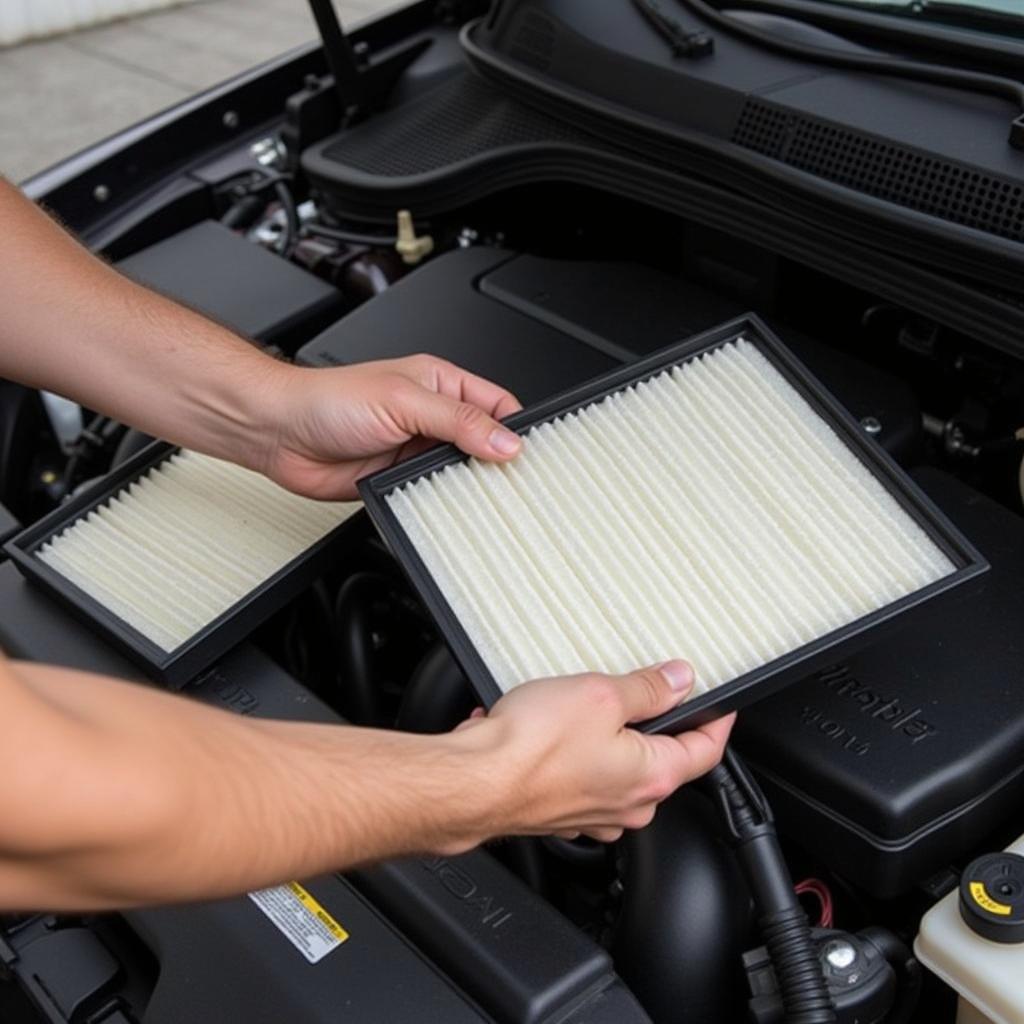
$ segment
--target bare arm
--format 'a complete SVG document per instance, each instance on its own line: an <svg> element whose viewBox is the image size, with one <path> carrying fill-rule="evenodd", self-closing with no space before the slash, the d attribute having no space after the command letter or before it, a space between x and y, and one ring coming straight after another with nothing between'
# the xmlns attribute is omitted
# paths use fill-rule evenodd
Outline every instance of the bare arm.
<svg viewBox="0 0 1024 1024"><path fill-rule="evenodd" d="M0 323L0 375L31 386L55 391L155 435L174 439L225 457L253 443L249 428L273 384L274 362L228 330L130 281L94 256L6 182L0 181L0 223L4 224L6 256L0 271L0 304L6 312Z"/></svg>
<svg viewBox="0 0 1024 1024"><path fill-rule="evenodd" d="M351 727L253 720L131 684L61 669L0 661L0 908L86 909L222 896L391 855L421 851L457 852L500 834L586 831L608 838L648 822L658 800L717 761L732 721L727 719L678 739L644 737L624 725L626 720L664 711L681 698L657 669L630 678L588 677L549 681L528 697L527 684L490 713L445 736L417 736ZM577 719L588 715L590 728L580 731Z"/></svg>
<svg viewBox="0 0 1024 1024"><path fill-rule="evenodd" d="M619 677L582 676L527 684L449 737L422 737L335 726L251 721L115 680L0 661L0 907L78 909L218 896L398 853L461 850L497 834L582 832L609 840L650 820L658 800L719 760L731 718L674 739L642 736L627 724L666 711L683 697L687 673L678 667ZM131 283L88 253L12 188L0 180L0 217L13 258L0 262L0 375L57 391L160 437L259 469L296 491L323 498L352 496L359 476L395 461L430 438L448 440L485 459L512 459L520 442L496 421L519 407L509 392L440 360L425 356L330 370L306 370L279 364L206 319Z"/></svg>
<svg viewBox="0 0 1024 1024"><path fill-rule="evenodd" d="M4 230L5 255L0 266L0 377L59 393L153 435L264 472L293 490L323 498L352 497L357 477L395 461L426 437L455 442L467 452L489 459L509 459L518 452L519 439L496 422L520 406L507 390L427 355L323 371L278 362L220 325L129 280L83 247L12 186L0 178L0 222Z"/></svg>

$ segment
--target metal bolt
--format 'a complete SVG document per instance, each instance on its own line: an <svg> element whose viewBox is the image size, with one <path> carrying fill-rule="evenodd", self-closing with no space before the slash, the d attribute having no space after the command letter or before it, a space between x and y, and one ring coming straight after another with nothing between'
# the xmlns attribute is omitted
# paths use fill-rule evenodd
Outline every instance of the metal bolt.
<svg viewBox="0 0 1024 1024"><path fill-rule="evenodd" d="M845 940L833 940L826 945L823 951L823 956L826 962L834 969L844 971L851 967L857 959L857 950L851 943Z"/></svg>
<svg viewBox="0 0 1024 1024"><path fill-rule="evenodd" d="M863 430L870 436L876 436L880 434L882 430L882 424L875 416L865 416L860 420L860 424Z"/></svg>
<svg viewBox="0 0 1024 1024"><path fill-rule="evenodd" d="M226 110L222 116L222 124L226 129L233 130L239 126L240 122L240 117L236 110Z"/></svg>
<svg viewBox="0 0 1024 1024"><path fill-rule="evenodd" d="M99 184L94 187L92 194L95 201L99 203L105 203L110 197L110 188L104 184Z"/></svg>

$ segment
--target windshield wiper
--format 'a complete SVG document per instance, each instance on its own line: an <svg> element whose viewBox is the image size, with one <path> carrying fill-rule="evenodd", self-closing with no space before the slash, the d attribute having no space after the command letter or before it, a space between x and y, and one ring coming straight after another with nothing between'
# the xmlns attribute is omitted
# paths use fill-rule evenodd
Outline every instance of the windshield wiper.
<svg viewBox="0 0 1024 1024"><path fill-rule="evenodd" d="M1014 104L1018 114L1011 123L1008 139L1010 145L1019 150L1024 150L1024 83L1008 77L909 60L892 56L854 53L792 40L747 23L725 13L704 0L675 0L682 6L725 31L765 48L809 61L981 93L1005 99Z"/></svg>
<svg viewBox="0 0 1024 1024"><path fill-rule="evenodd" d="M700 57L712 54L714 46L713 36L704 31L690 31L685 28L674 18L667 14L656 0L633 0L634 5L662 37L668 42L674 56Z"/></svg>
<svg viewBox="0 0 1024 1024"><path fill-rule="evenodd" d="M905 54L919 52L929 53L932 60L951 62L953 66L971 66L979 70L1016 76L1024 65L1024 41L1006 32L984 32L932 19L924 21L908 14L904 0L895 0L891 3L868 0L726 0L730 10L749 10L795 19L888 51L896 50Z"/></svg>
<svg viewBox="0 0 1024 1024"><path fill-rule="evenodd" d="M828 4L862 11L900 16L916 20L940 22L974 28L998 28L1009 27L1019 32L1024 26L1024 14L967 0L823 0Z"/></svg>

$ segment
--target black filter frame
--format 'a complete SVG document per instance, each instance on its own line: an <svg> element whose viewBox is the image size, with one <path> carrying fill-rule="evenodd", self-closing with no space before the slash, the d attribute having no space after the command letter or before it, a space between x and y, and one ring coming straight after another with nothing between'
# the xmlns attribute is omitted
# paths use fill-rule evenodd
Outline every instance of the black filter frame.
<svg viewBox="0 0 1024 1024"><path fill-rule="evenodd" d="M888 492L956 566L953 573L690 700L670 712L637 726L648 733L675 733L700 725L762 698L840 659L845 654L877 637L880 627L906 626L938 598L947 597L987 571L989 563L945 515L754 313L749 313L596 378L507 418L506 425L520 434L650 378L742 337L753 344L826 422ZM361 479L359 489L369 515L434 618L444 638L484 705L490 707L503 693L388 504L387 496L395 489L469 457L451 445L443 445L399 465Z"/></svg>
<svg viewBox="0 0 1024 1024"><path fill-rule="evenodd" d="M155 679L177 689L184 686L253 632L260 624L329 568L331 551L366 518L359 513L351 515L172 651L164 650L54 568L36 557L40 547L180 450L177 446L156 440L93 485L15 536L3 549L25 578L36 584L91 627Z"/></svg>

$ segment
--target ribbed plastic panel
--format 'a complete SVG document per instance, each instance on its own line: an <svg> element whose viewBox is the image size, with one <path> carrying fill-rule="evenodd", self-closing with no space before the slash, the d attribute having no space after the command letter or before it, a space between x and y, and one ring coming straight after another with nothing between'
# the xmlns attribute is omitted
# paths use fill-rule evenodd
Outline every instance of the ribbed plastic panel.
<svg viewBox="0 0 1024 1024"><path fill-rule="evenodd" d="M475 75L460 74L433 89L418 102L377 118L366 126L355 128L324 149L323 156L346 167L381 177L403 177L421 175L504 149L555 142L575 142L584 138L583 133L505 96Z"/></svg>
<svg viewBox="0 0 1024 1024"><path fill-rule="evenodd" d="M324 503L292 494L258 473L196 453L184 451L165 460L41 546L36 556L164 651L174 651L362 507L359 503Z"/></svg>
<svg viewBox="0 0 1024 1024"><path fill-rule="evenodd" d="M764 102L749 100L744 107L733 136L735 143L827 180L959 224L1018 241L1024 240L1024 186L1018 181L996 177L817 119L793 115Z"/></svg>
<svg viewBox="0 0 1024 1024"><path fill-rule="evenodd" d="M502 690L532 678L597 669L617 673L685 654L697 666L696 694L715 688L953 572L953 564L758 350L743 339L526 433L522 455L509 465L461 462L395 490L387 500Z"/></svg>

